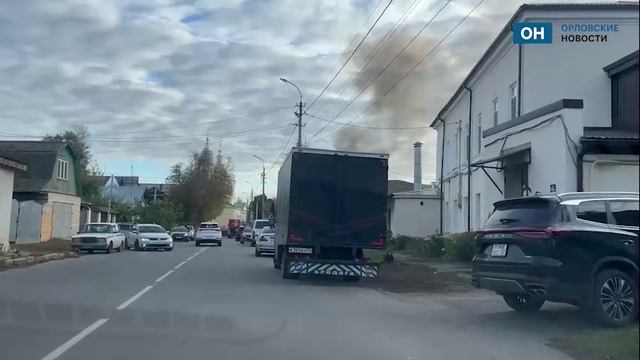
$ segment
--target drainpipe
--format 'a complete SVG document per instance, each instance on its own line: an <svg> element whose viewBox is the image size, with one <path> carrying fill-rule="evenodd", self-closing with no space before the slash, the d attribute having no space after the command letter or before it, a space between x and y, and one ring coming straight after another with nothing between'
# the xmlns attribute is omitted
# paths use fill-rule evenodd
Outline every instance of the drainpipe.
<svg viewBox="0 0 640 360"><path fill-rule="evenodd" d="M522 44L518 44L518 77L517 90L518 94L517 111L517 117L521 116L522 93L522 55L523 51Z"/></svg>
<svg viewBox="0 0 640 360"><path fill-rule="evenodd" d="M583 147L579 152L577 156L577 165L576 169L577 173L577 191L579 192L583 192L584 190L583 177L583 158L584 156L587 152Z"/></svg>
<svg viewBox="0 0 640 360"><path fill-rule="evenodd" d="M469 92L469 104L468 127L467 154L467 211L467 231L471 231L471 216L470 212L471 206L471 188L470 190L472 172L470 167L471 157L471 133L472 125L471 127L472 117L472 109L473 93L472 89L465 85L465 89Z"/></svg>
<svg viewBox="0 0 640 360"><path fill-rule="evenodd" d="M443 235L443 223L444 213L443 204L444 190L443 186L444 182L443 178L444 170L444 162L445 140L445 136L446 124L441 117L439 119L442 125L442 133L441 156L441 160L440 183L440 234Z"/></svg>

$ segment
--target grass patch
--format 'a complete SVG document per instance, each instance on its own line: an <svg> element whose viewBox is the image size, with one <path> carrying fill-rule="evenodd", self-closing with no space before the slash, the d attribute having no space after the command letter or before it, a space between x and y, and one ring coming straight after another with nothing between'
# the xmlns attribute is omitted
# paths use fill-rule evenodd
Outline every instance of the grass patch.
<svg viewBox="0 0 640 360"><path fill-rule="evenodd" d="M385 263L381 265L378 281L378 286L382 289L388 291L401 293L414 292L441 292L461 290L469 287L468 281L464 280L453 273L439 273L426 264L415 262L408 263L397 260L391 263Z"/></svg>
<svg viewBox="0 0 640 360"><path fill-rule="evenodd" d="M550 345L563 351L578 360L636 360L640 358L639 349L639 336L638 327L621 329L596 331L581 333L565 337L551 339L549 343Z"/></svg>
<svg viewBox="0 0 640 360"><path fill-rule="evenodd" d="M56 252L67 252L72 251L71 245L71 241L67 240L59 239L53 239L48 241L35 243L23 244L16 244L12 246L19 252L20 256L28 255L32 255L36 256Z"/></svg>

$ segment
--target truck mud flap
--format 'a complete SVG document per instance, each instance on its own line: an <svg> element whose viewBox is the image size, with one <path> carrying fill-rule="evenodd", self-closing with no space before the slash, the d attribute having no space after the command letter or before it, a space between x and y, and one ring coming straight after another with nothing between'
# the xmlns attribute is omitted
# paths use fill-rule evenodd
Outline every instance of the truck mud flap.
<svg viewBox="0 0 640 360"><path fill-rule="evenodd" d="M378 264L364 264L344 263L326 262L302 261L292 260L289 264L289 272L295 274L327 275L334 276L355 276L373 278L378 277Z"/></svg>

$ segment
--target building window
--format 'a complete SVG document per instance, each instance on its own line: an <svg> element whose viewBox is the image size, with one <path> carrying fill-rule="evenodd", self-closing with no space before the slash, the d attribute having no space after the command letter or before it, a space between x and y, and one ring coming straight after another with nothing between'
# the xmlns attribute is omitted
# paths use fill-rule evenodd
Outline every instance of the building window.
<svg viewBox="0 0 640 360"><path fill-rule="evenodd" d="M498 98L495 98L493 101L493 123L495 127L498 123L499 109Z"/></svg>
<svg viewBox="0 0 640 360"><path fill-rule="evenodd" d="M637 132L639 128L639 107L638 103L639 89L639 74L637 66L616 74L611 77L612 101L612 127L619 130Z"/></svg>
<svg viewBox="0 0 640 360"><path fill-rule="evenodd" d="M65 160L59 159L57 161L57 178L61 180L68 180L68 172L69 162Z"/></svg>
<svg viewBox="0 0 640 360"><path fill-rule="evenodd" d="M477 154L480 154L481 150L482 129L482 114L478 112L477 117L477 141L476 146Z"/></svg>
<svg viewBox="0 0 640 360"><path fill-rule="evenodd" d="M517 104L518 100L517 95L517 83L513 83L509 88L510 110L511 119L515 119L517 116Z"/></svg>

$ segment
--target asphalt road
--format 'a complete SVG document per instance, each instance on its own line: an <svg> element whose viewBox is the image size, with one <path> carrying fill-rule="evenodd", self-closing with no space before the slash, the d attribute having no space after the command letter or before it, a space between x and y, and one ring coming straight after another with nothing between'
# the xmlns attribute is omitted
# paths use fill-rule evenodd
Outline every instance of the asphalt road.
<svg viewBox="0 0 640 360"><path fill-rule="evenodd" d="M591 326L583 313L568 306L546 305L540 313L525 315L510 311L496 296L482 291L442 294L392 294L379 291L365 282L357 284L322 280L283 280L273 268L269 257L255 258L251 247L227 239L223 246L197 248L191 243L178 244L173 252L126 252L107 255L97 254L0 272L0 356L3 360L104 359L217 359L317 360L336 359L365 360L418 359L569 359L561 353L545 345L545 339Z"/></svg>

